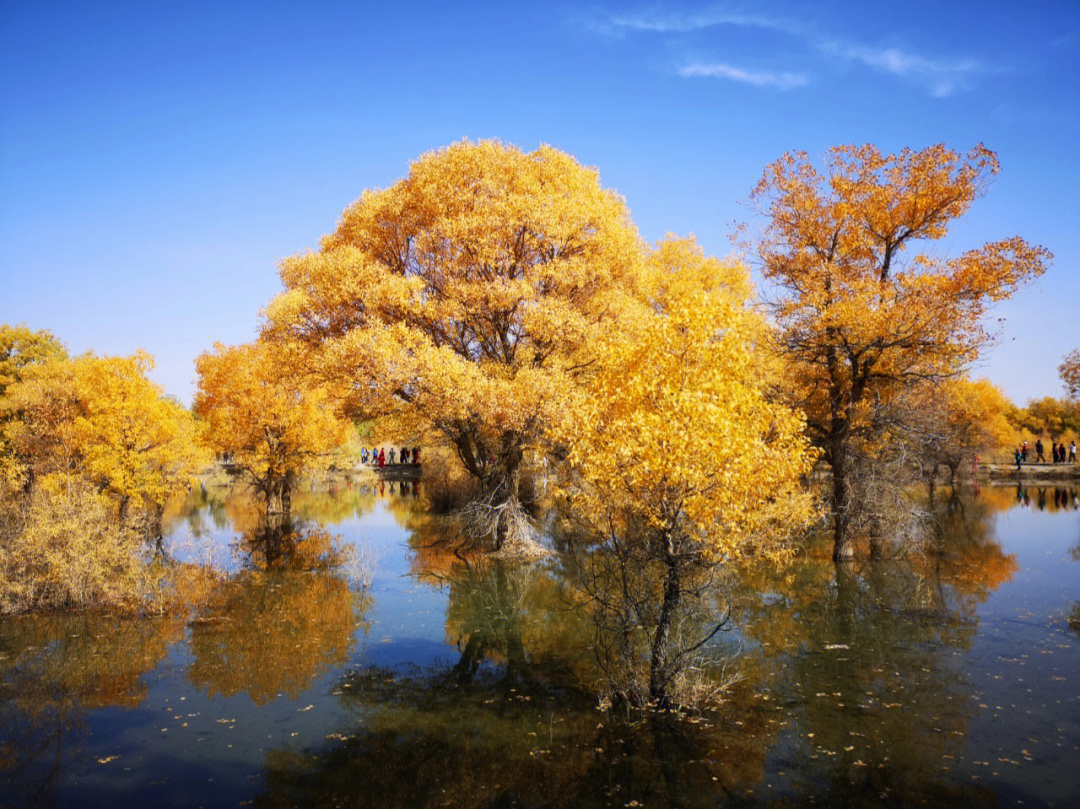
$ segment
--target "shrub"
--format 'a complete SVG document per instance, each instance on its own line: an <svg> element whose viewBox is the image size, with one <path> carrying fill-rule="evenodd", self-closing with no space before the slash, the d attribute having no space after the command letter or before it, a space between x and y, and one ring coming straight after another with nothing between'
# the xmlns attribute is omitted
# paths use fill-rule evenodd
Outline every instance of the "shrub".
<svg viewBox="0 0 1080 809"><path fill-rule="evenodd" d="M65 607L131 606L137 601L141 587L143 565L139 552L141 542L137 533L121 524L111 501L82 480L50 477L42 480L24 500L10 504L0 529L0 613Z"/></svg>

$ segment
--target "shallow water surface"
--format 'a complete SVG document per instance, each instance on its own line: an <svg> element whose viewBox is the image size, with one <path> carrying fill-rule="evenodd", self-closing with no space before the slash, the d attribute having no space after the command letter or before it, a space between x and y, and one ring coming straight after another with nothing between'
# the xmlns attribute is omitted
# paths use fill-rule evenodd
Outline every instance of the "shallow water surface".
<svg viewBox="0 0 1080 809"><path fill-rule="evenodd" d="M300 542L279 547L260 534L250 503L240 496L196 493L176 512L165 547L175 561L212 563L223 575L192 616L138 620L86 615L20 617L0 620L0 806L337 806L535 806L900 805L1071 806L1080 794L1080 514L1075 490L991 489L938 506L938 533L928 555L839 570L812 552L789 568L746 570L736 589L731 627L711 645L713 656L738 649L734 682L717 708L680 717L602 710L596 695L595 627L565 559L556 556L529 568L471 564L437 544L442 525L424 513L411 485L298 494L295 513L307 527Z"/></svg>

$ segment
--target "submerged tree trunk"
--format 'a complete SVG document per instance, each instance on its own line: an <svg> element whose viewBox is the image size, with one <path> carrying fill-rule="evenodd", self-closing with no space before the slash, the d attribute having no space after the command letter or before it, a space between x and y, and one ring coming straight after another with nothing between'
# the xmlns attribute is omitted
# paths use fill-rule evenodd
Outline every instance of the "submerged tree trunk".
<svg viewBox="0 0 1080 809"><path fill-rule="evenodd" d="M679 605L681 590L681 572L678 559L675 554L671 537L666 535L662 540L664 544L664 559L666 570L663 597L658 624L651 644L650 675L650 699L659 707L669 707L671 699L669 691L671 675L670 666L670 638L671 626Z"/></svg>
<svg viewBox="0 0 1080 809"><path fill-rule="evenodd" d="M453 443L464 466L477 482L479 490L476 498L460 510L468 530L477 538L489 540L495 552L521 551L529 555L539 555L543 553L536 542L520 495L522 466L524 458L524 437L516 431L505 432L495 441L485 443L475 431L463 428L452 436Z"/></svg>

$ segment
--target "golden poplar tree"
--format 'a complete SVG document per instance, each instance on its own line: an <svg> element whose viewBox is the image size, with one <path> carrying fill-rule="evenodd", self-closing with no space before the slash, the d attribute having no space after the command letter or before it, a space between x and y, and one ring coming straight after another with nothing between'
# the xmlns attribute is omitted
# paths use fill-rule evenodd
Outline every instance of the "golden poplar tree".
<svg viewBox="0 0 1080 809"><path fill-rule="evenodd" d="M647 699L668 701L674 678L700 640L674 648L672 627L682 606L702 590L701 578L708 570L749 555L776 555L785 552L779 539L811 517L811 499L798 483L814 462L800 413L765 398L763 372L753 347L764 336L764 321L746 306L751 287L746 268L706 257L693 241L669 238L650 254L643 306L622 333L610 335L600 343L597 375L569 415L557 424L555 438L567 448L571 474L564 492L572 512L616 569L609 579L618 584L617 592L597 597L600 604L619 604L630 618L626 637L645 632L649 663Z"/></svg>
<svg viewBox="0 0 1080 809"><path fill-rule="evenodd" d="M334 451L347 441L352 425L338 417L325 387L313 383L299 366L295 348L262 340L230 348L216 343L213 351L201 354L196 361L199 384L194 409L206 426L201 438L207 447L220 455L226 454L240 468L263 500L266 511L291 512L291 492L301 473L325 467L332 460Z"/></svg>
<svg viewBox="0 0 1080 809"><path fill-rule="evenodd" d="M805 153L789 153L767 167L751 198L768 220L757 248L765 275L780 293L772 311L781 334L779 349L789 362L794 400L806 411L811 435L832 472L830 502L834 525L834 558L839 562L853 556L851 471L858 443L873 432L875 407L886 402L904 384L956 374L972 361L989 339L980 321L988 305L1009 296L1023 283L1043 273L1050 252L1016 237L991 242L948 259L917 250L919 245L944 238L952 221L966 212L999 168L995 154L980 145L964 156L941 145L887 155L868 145L834 147L828 151L824 171L816 169Z"/></svg>
<svg viewBox="0 0 1080 809"><path fill-rule="evenodd" d="M121 519L126 519L132 505L160 514L167 498L188 486L204 460L195 443L195 426L190 413L145 376L154 364L149 355L139 351L131 357L99 357L90 353L71 359L55 359L23 368L22 380L8 389L2 406L11 419L6 431L15 459L32 485L47 475L83 477L105 494L116 498Z"/></svg>
<svg viewBox="0 0 1080 809"><path fill-rule="evenodd" d="M139 553L148 536L160 536L162 512L167 499L190 485L204 458L194 441L195 425L191 414L146 377L152 361L145 353L127 357L98 357L90 353L71 359L53 351L51 358L23 365L0 399L0 424L4 437L0 464L13 485L11 496L0 501L0 611L63 607L140 606L145 568Z"/></svg>
<svg viewBox="0 0 1080 809"><path fill-rule="evenodd" d="M621 291L632 288L640 269L641 244L621 198L601 188L596 173L549 146L529 153L496 142L460 143L418 158L405 178L384 191L369 191L345 211L334 233L324 238L320 250L283 260L280 273L287 291L268 308L269 330L307 346L352 413L402 418L404 432L436 434L450 445L496 515L494 532L501 546L516 508L523 459L550 421L561 413L569 391L594 365L593 345L618 316Z"/></svg>
<svg viewBox="0 0 1080 809"><path fill-rule="evenodd" d="M20 380L23 368L29 365L43 362L49 359L57 359L66 357L66 349L50 332L44 330L34 331L23 325L13 326L3 323L0 327L0 397L2 397L7 387Z"/></svg>

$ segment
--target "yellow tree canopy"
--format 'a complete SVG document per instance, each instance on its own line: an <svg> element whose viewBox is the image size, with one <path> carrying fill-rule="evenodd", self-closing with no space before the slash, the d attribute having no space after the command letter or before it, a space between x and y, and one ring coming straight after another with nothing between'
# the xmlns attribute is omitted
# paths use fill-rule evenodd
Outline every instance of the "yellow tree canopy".
<svg viewBox="0 0 1080 809"><path fill-rule="evenodd" d="M824 173L814 169L805 153L790 153L768 167L752 196L770 220L759 245L765 275L783 290L775 313L784 330L784 347L805 365L812 382L828 372L830 361L839 365L847 400L858 397L858 390L876 381L949 372L975 357L988 338L978 321L989 303L1010 296L1020 284L1042 274L1050 253L1013 236L945 260L925 253L909 254L917 243L944 238L952 220L964 214L999 167L994 153L979 145L964 157L940 145L917 151L906 149L887 157L868 145L835 147L829 151ZM829 385L818 386L821 397L829 393Z"/></svg>
<svg viewBox="0 0 1080 809"><path fill-rule="evenodd" d="M495 142L463 142L418 158L406 178L383 191L369 191L345 211L334 233L324 238L320 251L283 260L280 271L287 291L268 307L269 329L317 350L324 371L354 411L368 415L399 414L416 433L432 428L451 442L468 471L480 481L515 481L524 448L540 434L542 426L562 410L568 389L592 366L594 344L618 315L621 290L633 288L640 270L641 244L621 198L601 188L595 171L580 166L572 157L547 146L530 153Z"/></svg>
<svg viewBox="0 0 1080 809"><path fill-rule="evenodd" d="M34 331L23 325L13 326L6 324L0 324L0 398L4 395L6 388L21 379L21 369L28 365L66 357L64 346L48 331Z"/></svg>
<svg viewBox="0 0 1080 809"><path fill-rule="evenodd" d="M833 472L832 510L835 517L836 559L850 558L849 510L854 506L849 478L853 443L873 432L875 410L913 381L954 375L974 359L989 338L980 321L989 303L1010 296L1022 283L1042 274L1051 253L1014 236L947 258L916 250L918 244L943 239L952 221L965 213L999 167L995 154L980 145L963 156L941 145L883 155L872 145L835 147L828 152L823 172L814 167L805 153L790 153L768 166L751 197L768 221L757 247L765 275L779 292L773 311L781 333L780 351L789 359L794 400L806 411L811 432Z"/></svg>
<svg viewBox="0 0 1080 809"><path fill-rule="evenodd" d="M946 381L945 392L948 411L948 433L960 448L976 451L990 451L1010 446L1015 439L1016 433L1008 418L1014 406L1002 390L986 379L971 380L965 376Z"/></svg>
<svg viewBox="0 0 1080 809"><path fill-rule="evenodd" d="M596 380L571 414L558 425L557 438L569 448L569 460L577 481L568 491L574 511L587 516L600 536L621 530L627 518L647 525L651 535L673 539L678 553L689 549L714 561L754 553L775 552L780 546L764 541L805 522L812 513L808 495L799 491L798 480L809 471L814 455L805 441L801 414L766 399L761 388L762 375L753 348L765 325L745 304L751 288L745 267L707 258L693 241L668 238L649 256L647 306L626 334L602 340Z"/></svg>
<svg viewBox="0 0 1080 809"><path fill-rule="evenodd" d="M119 499L123 513L129 504L145 507L161 507L169 496L189 485L204 459L195 444L195 425L190 413L145 376L152 367L152 357L140 351L131 357L98 357L90 353L69 360L55 359L23 368L23 380L9 388L4 407L14 418L7 431L17 458L38 477L50 474L78 474Z"/></svg>
<svg viewBox="0 0 1080 809"><path fill-rule="evenodd" d="M257 489L271 499L285 493L279 488L284 482L288 487L302 472L323 467L330 462L333 452L349 438L351 425L338 417L325 388L314 384L298 370L297 351L290 347L265 341L231 347L217 343L211 352L202 353L195 361L200 384L195 399L195 413L206 423L202 438L207 447L219 454L229 453L234 461L251 477Z"/></svg>

